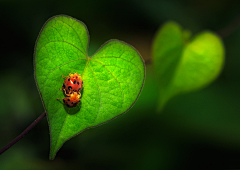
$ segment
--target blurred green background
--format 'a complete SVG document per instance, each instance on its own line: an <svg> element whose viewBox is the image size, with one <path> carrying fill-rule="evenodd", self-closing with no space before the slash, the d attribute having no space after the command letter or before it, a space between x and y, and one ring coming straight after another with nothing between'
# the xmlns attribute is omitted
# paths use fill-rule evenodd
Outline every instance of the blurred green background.
<svg viewBox="0 0 240 170"><path fill-rule="evenodd" d="M22 139L11 148L0 156L0 170L23 169L35 170L74 169L90 170L95 169L149 169L153 170L164 169L223 169L240 168L240 109L239 105L240 93L240 28L232 32L223 32L227 35L223 40L226 50L226 60L224 68L219 78L209 86L199 91L179 96L169 102L162 113L157 113L158 88L152 66L148 63L146 73L146 81L142 93L133 108L125 114L101 126L88 130L66 142L53 161L48 161L50 141L46 117ZM60 0L0 0L1 28L0 95L0 133L1 137L0 148L2 148L17 136L40 115L44 112L41 100L33 77L33 56L35 41L45 21L54 15L63 14L69 15L82 21L86 24L90 33L90 40L89 55L93 54L103 43L110 39L118 39L133 45L141 54L146 61L151 57L151 46L155 33L164 22L171 20L178 22L183 28L191 30L193 34L200 32L207 29L216 32L223 29L233 21L239 14L240 0L164 0L160 1L152 0L141 1L133 0L115 0L89 1L73 0L66 1Z"/></svg>

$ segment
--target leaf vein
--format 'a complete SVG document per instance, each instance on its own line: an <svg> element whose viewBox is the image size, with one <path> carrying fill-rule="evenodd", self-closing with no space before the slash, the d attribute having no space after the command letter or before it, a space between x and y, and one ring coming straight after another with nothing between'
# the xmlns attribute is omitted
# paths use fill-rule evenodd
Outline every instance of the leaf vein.
<svg viewBox="0 0 240 170"><path fill-rule="evenodd" d="M54 152L56 148L58 142L63 128L67 119L68 115L66 115L66 116L63 123L59 134L57 139L56 144L54 148ZM60 109L59 108L59 110L60 110ZM56 113L57 113L57 112L56 111Z"/></svg>
<svg viewBox="0 0 240 170"><path fill-rule="evenodd" d="M68 24L61 20L58 21L60 21L66 25L72 28L76 34L79 39L80 42L84 50L83 44L82 44L80 36L78 34L74 28ZM85 52L84 54L86 55ZM57 18L56 20L58 20ZM78 22L77 20L76 22ZM80 22L79 21L79 23L80 23ZM81 28L81 30L82 30L82 29Z"/></svg>
<svg viewBox="0 0 240 170"><path fill-rule="evenodd" d="M49 42L43 45L38 51L38 52L44 47L48 44L50 43L59 42L67 43L67 44L71 45L81 52L82 54L86 56L86 54L82 52L84 51L81 50L73 44L66 41L49 41ZM65 49L64 48L64 50L65 50Z"/></svg>
<svg viewBox="0 0 240 170"><path fill-rule="evenodd" d="M119 85L119 86L121 90L123 102L122 100L122 105L121 109L123 107L124 101L124 94L121 86L119 82L115 76L113 75L111 71L104 66L105 65L100 62L96 60L92 59L92 61L94 61L100 64L109 72Z"/></svg>
<svg viewBox="0 0 240 170"><path fill-rule="evenodd" d="M89 63L88 61L88 66L91 71L93 75L98 88L100 100L100 104L97 115L95 120L95 122L99 114L100 109L102 105L101 100L101 92L98 84L95 76L94 73L89 64Z"/></svg>

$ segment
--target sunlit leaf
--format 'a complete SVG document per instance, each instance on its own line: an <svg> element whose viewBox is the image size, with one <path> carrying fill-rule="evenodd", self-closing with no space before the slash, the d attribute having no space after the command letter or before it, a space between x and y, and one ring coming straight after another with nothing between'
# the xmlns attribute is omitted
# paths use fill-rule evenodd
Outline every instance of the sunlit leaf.
<svg viewBox="0 0 240 170"><path fill-rule="evenodd" d="M123 42L116 40L111 40L105 43L93 56L89 57L88 52L89 35L86 26L81 22L73 18L66 16L56 16L49 19L43 27L38 38L35 49L35 76L39 91L47 114L50 130L51 142L50 159L54 159L56 153L65 141L78 134L88 128L100 125L128 111L133 105L137 99L142 89L145 77L145 65L139 53L131 46ZM74 73L77 72L82 75L83 85L82 95L80 104L73 108L69 108L64 105L62 101L58 101L57 98L64 98L64 93L59 90L62 86L64 80L62 75L66 76L70 73Z"/></svg>
<svg viewBox="0 0 240 170"><path fill-rule="evenodd" d="M224 48L222 43L219 37L215 34L211 32L207 31L201 33L197 35L191 40L189 31L183 31L179 25L173 22L168 22L159 30L154 41L153 46L153 61L155 68L157 77L159 81L159 111L163 108L166 102L173 97L179 94L188 92L199 89L214 81L219 74L223 66L224 58Z"/></svg>

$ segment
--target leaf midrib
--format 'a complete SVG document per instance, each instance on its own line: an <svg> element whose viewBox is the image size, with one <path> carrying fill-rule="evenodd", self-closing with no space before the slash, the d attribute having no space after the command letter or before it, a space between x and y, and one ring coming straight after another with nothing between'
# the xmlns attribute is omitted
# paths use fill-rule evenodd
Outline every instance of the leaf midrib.
<svg viewBox="0 0 240 170"><path fill-rule="evenodd" d="M54 148L54 151L56 151L56 148L61 135L63 127L64 127L66 121L68 116L70 115L66 114L65 118L60 131L57 139L56 144ZM83 59L83 60L87 60L87 62L85 66L84 70L82 74L82 78L83 78L84 72L86 68L89 63L89 57L85 56L87 57L87 59ZM78 60L80 60L79 58ZM73 62L72 60L71 62Z"/></svg>

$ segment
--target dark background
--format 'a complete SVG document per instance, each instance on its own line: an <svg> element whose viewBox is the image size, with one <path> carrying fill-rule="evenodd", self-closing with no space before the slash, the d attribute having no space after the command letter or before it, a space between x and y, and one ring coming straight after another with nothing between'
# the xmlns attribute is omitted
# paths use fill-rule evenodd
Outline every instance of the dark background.
<svg viewBox="0 0 240 170"><path fill-rule="evenodd" d="M149 169L153 170L164 169L223 169L240 168L240 109L239 105L240 93L240 28L233 30L237 24L236 16L239 21L240 5L240 0L166 0L158 1L150 0L142 1L136 0L116 1L104 0L100 1L62 0L0 0L0 33L1 50L0 67L0 149L18 135L40 115L44 112L41 100L36 87L33 74L33 55L35 42L39 32L46 20L55 15L65 14L83 21L87 26L90 33L90 44L89 55L93 54L103 43L110 39L118 39L133 45L141 54L146 61L151 57L151 47L154 36L159 27L166 21L173 20L179 23L183 28L191 30L193 35L207 29L216 32L223 30L221 33L226 52L226 59L224 69L216 81L202 90L179 96L169 102L162 113L157 113L158 89L151 64L147 64L146 80L143 90L138 100L132 109L124 115L99 127L88 130L66 142L57 154L56 160L48 161L49 151L49 131L46 117L21 140L11 148L0 156L0 169L6 170L17 169L45 170L66 169L130 169Z"/></svg>

